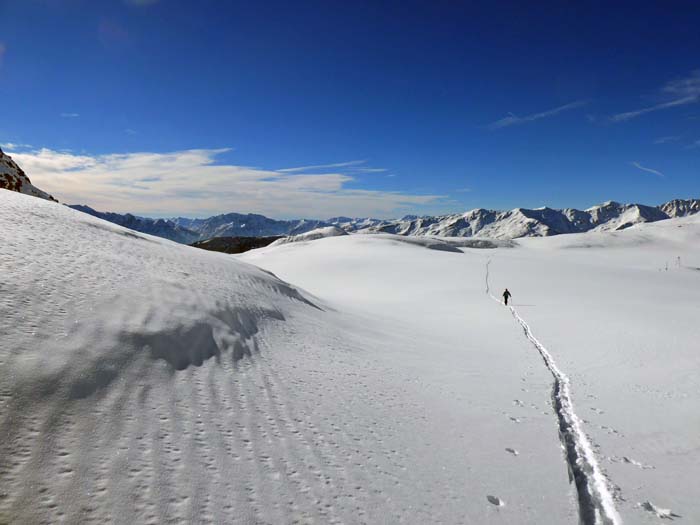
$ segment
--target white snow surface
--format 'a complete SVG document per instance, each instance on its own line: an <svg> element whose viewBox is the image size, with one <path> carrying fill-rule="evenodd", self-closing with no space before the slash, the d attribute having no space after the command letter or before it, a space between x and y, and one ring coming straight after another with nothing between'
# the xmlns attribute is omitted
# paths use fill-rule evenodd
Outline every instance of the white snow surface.
<svg viewBox="0 0 700 525"><path fill-rule="evenodd" d="M329 226L327 227L318 228L305 233L284 237L273 242L272 245L276 245L300 242L306 242L323 238L349 235L346 231L336 226Z"/></svg>
<svg viewBox="0 0 700 525"><path fill-rule="evenodd" d="M585 523L653 523L656 517L672 516L690 524L700 521L695 479L700 475L697 293L700 282L700 216L633 226L625 230L520 240L508 249L474 249L441 239L450 249L431 249L434 238L416 244L387 235L348 235L273 246L234 256L199 250L123 228L53 203L0 189L0 316L0 523L468 523L579 524L579 496L559 437L560 421L552 399L554 368L567 380L570 420L581 426L578 441L597 468L583 474L597 483L609 508ZM485 291L488 261L490 290L495 296L506 286L512 291L516 318Z"/></svg>
<svg viewBox="0 0 700 525"><path fill-rule="evenodd" d="M700 338L698 291L700 287L700 216L635 225L619 232L593 232L546 238L519 239L515 249L481 250L463 249L463 255L422 250L402 253L383 244L387 241L368 236L321 240L301 250L287 248L255 250L240 257L269 269L340 308L361 310L386 323L389 317L402 327L396 332L413 333L414 340L403 348L408 361L412 348L423 346L430 356L419 360L424 374L443 366L450 369L435 381L469 399L462 409L468 413L480 402L493 414L519 419L516 436L501 427L480 430L486 441L477 447L486 464L498 464L492 445L505 442L516 462L505 477L486 468L478 470L488 489L509 504L500 510L513 523L576 523L559 505L576 506L575 484L567 485L567 496L562 497L559 477L542 475L542 469L567 460L558 445L548 439L558 432L551 397L551 379L539 375L549 364L529 338L533 333L555 364L553 375L565 378L571 402L568 430L581 433L577 441L589 479L599 486L592 490L599 505L589 523L647 523L649 501L689 523L700 523L700 503L694 481L700 476L700 395L698 342ZM514 317L483 293L485 266L490 259L490 290L497 295L507 286L514 295ZM466 372L473 365L490 384L469 385L479 373ZM452 372L463 379L453 386L450 380ZM536 465L519 462L526 453ZM518 398L510 407L504 397ZM544 445L557 449L550 455ZM537 420L542 415L552 426Z"/></svg>

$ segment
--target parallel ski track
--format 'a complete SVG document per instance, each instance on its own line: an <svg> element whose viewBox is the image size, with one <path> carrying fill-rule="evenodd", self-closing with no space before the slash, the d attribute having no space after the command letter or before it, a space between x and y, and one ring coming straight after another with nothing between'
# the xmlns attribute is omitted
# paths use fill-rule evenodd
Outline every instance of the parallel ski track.
<svg viewBox="0 0 700 525"><path fill-rule="evenodd" d="M537 350L554 379L552 394L552 404L558 419L560 437L571 476L575 482L578 494L579 516L581 525L621 525L622 521L615 507L614 498L609 488L608 480L601 470L590 442L584 431L581 419L576 415L572 401L568 376L559 369L551 354L533 334L529 325L517 312L513 306L508 306L513 316L521 326L527 338ZM486 265L486 292L492 299L500 304L502 302L490 292L489 279L490 259Z"/></svg>

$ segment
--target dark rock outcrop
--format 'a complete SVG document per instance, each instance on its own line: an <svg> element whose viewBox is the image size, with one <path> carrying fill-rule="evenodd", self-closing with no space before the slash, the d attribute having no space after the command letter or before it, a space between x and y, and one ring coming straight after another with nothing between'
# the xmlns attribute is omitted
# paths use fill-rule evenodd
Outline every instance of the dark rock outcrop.
<svg viewBox="0 0 700 525"><path fill-rule="evenodd" d="M20 167L13 161L11 157L6 154L0 149L0 188L25 194L53 201L58 202L54 197L34 186L28 177Z"/></svg>
<svg viewBox="0 0 700 525"><path fill-rule="evenodd" d="M193 243L191 246L207 250L221 252L231 254L236 254L243 253L250 250L265 247L282 237L278 236L260 237L247 237L240 236L236 237L217 237L210 239Z"/></svg>

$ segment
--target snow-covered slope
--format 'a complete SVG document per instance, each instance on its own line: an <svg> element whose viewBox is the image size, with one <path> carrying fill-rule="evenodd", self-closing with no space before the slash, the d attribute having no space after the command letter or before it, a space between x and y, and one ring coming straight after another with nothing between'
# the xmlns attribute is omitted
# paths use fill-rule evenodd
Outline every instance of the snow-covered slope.
<svg viewBox="0 0 700 525"><path fill-rule="evenodd" d="M429 249L436 240L383 235L345 235L260 249L234 256L203 251L128 230L67 208L8 191L0 191L0 258L3 262L0 314L0 523L64 522L69 523L494 523L498 524L655 523L665 510L688 523L700 522L700 507L693 482L700 474L698 427L697 288L700 277L700 216L635 225L624 230L520 240L508 249L456 249L464 240L440 240L450 251ZM487 282L495 295L507 285L515 296L513 312L486 294Z"/></svg>
<svg viewBox="0 0 700 525"><path fill-rule="evenodd" d="M200 236L198 233L183 227L167 219L155 219L135 216L131 214L121 214L109 212L102 212L95 210L88 206L84 205L70 205L69 207L82 212L129 229L186 244L190 244L198 240Z"/></svg>
<svg viewBox="0 0 700 525"><path fill-rule="evenodd" d="M306 233L284 237L273 242L272 245L276 245L299 242L306 242L323 238L348 235L346 231L335 226L328 226L326 227L319 228Z"/></svg>
<svg viewBox="0 0 700 525"><path fill-rule="evenodd" d="M520 523L540 523L543 512L557 524L576 521L569 490L549 417L534 410L526 431L545 435L525 453L507 452L521 429L496 406L510 406L516 396L539 403L547 397L548 378L512 333L494 344L492 335L510 325L505 318L456 330L454 321L464 316L454 309L443 330L425 330L441 309L422 315L419 307L401 323L392 316L377 316L369 303L367 311L313 297L232 256L195 249L125 229L70 209L0 190L0 256L3 261L0 338L0 522L133 523L248 523L513 522L511 511ZM362 261L357 276L383 276L387 269L367 274L376 247L381 260L392 257L392 280L402 275L395 262L416 260L402 271L429 264L437 253L439 266L464 256L369 236L356 236L360 250L343 262ZM403 312L419 294L422 303L435 292L434 283L420 280L395 295L406 299ZM532 370L532 394L520 392L520 377ZM462 338L472 332L471 343L455 348L455 333ZM520 489L537 483L541 490L536 498ZM311 247L336 238L277 247ZM476 278L458 293L482 288Z"/></svg>
<svg viewBox="0 0 700 525"><path fill-rule="evenodd" d="M682 522L700 523L700 507L694 482L700 475L699 437L700 421L700 392L697 381L699 332L697 295L700 284L700 215L633 226L617 232L600 231L547 238L519 239L517 248L505 250L465 250L464 255L414 250L372 235L324 239L305 245L288 245L249 252L242 257L302 286L340 308L361 310L397 332L413 335L402 347L402 361L419 369L424 392L448 391L452 402L445 400L441 410L455 418L451 424L436 425L442 435L449 428L479 428L484 442L467 446L468 469L482 479L490 494L506 502L497 517L456 519L452 522L491 522L501 518L510 523L578 523L578 518L561 516L561 504L579 508L582 523L656 523L658 518L683 516ZM563 469L571 469L572 484L539 471L554 460L545 449L554 446ZM505 309L484 292L487 285L497 298L506 286L514 293L515 310ZM478 491L467 482L464 499L479 507ZM548 438L560 433L566 437L566 454ZM492 415L515 423L510 429L495 424ZM501 448L513 462L501 465L496 453ZM482 410L482 424L466 422ZM445 435L440 447L451 448L450 437ZM566 494L557 493L556 484L566 484ZM521 359L536 358L523 369ZM476 451L489 461L473 460Z"/></svg>
<svg viewBox="0 0 700 525"><path fill-rule="evenodd" d="M32 185L28 177L17 164L13 161L11 157L6 154L0 149L0 189L5 189L48 200L57 201L52 196Z"/></svg>

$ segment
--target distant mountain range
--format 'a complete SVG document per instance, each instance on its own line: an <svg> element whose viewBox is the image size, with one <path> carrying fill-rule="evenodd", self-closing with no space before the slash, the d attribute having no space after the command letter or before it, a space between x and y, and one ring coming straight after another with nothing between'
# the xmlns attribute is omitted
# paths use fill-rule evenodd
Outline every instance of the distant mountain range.
<svg viewBox="0 0 700 525"><path fill-rule="evenodd" d="M465 213L436 216L409 216L396 220L338 217L326 220L276 220L261 215L231 213L203 219L192 219L180 217L171 219L154 219L139 217L130 214L102 213L87 206L73 205L73 208L138 231L167 238L182 243L188 243L221 237L261 237L299 235L319 228L334 226L349 232L378 233L389 233L413 236L437 236L512 239L522 237L545 236L592 231L621 230L638 223L650 222L688 215L700 212L700 199L676 199L655 207L636 204L622 204L611 201L585 210L540 208L536 209L517 208L507 211L476 209Z"/></svg>
<svg viewBox="0 0 700 525"><path fill-rule="evenodd" d="M500 211L477 209L464 213L439 216L409 217L394 221L386 221L370 227L370 231L409 235L425 235L459 237L481 237L497 239L513 239L521 237L548 236L597 230L621 230L638 223L655 221L688 215L700 212L700 199L682 200L676 199L655 207L636 204L622 204L612 201L583 210L542 208L534 209L517 208L509 211Z"/></svg>
<svg viewBox="0 0 700 525"><path fill-rule="evenodd" d="M371 226L382 224L380 220L363 218L355 219L340 217L324 220L276 220L261 215L232 213L214 216L206 219L195 219L180 217L168 219L154 219L125 214L97 211L85 205L69 205L74 209L134 230L170 239L177 242L190 244L199 241L223 237L276 237L302 234L322 227L337 226L349 231L354 231Z"/></svg>
<svg viewBox="0 0 700 525"><path fill-rule="evenodd" d="M435 216L407 216L397 220L383 220L368 218L335 217L327 220L277 220L255 214L230 213L203 219L182 218L154 219L125 214L97 211L85 205L70 205L75 209L134 230L187 244L219 237L265 237L299 235L319 228L336 227L348 232L387 233L411 236L437 236L512 239L521 237L546 236L590 231L621 230L636 224L700 213L700 199L676 199L658 206L649 206L638 204L622 204L611 201L584 210L543 208L533 209L518 208L507 211L476 209L464 213ZM12 159L0 150L0 187L55 201L51 195L33 186L26 175Z"/></svg>

